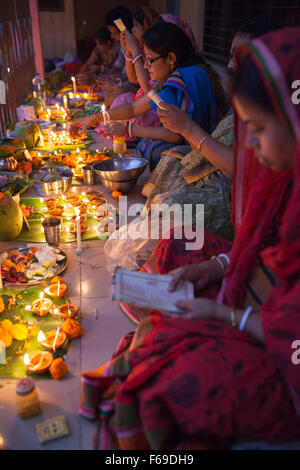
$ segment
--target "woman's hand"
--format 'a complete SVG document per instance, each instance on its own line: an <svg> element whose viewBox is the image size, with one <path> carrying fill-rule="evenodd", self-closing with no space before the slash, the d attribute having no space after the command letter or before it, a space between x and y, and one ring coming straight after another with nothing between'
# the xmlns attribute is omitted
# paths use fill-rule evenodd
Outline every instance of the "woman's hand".
<svg viewBox="0 0 300 470"><path fill-rule="evenodd" d="M221 307L228 308L225 306L221 306L215 302L209 299L203 298L196 298L194 299L186 299L180 300L176 302L176 306L182 310L187 311L182 318L193 319L198 319L196 320L204 319L219 320L218 313Z"/></svg>
<svg viewBox="0 0 300 470"><path fill-rule="evenodd" d="M113 79L109 77L102 77L104 76L97 78L96 82L100 89L101 89L104 91L112 91L119 88L119 86L114 79Z"/></svg>
<svg viewBox="0 0 300 470"><path fill-rule="evenodd" d="M110 122L105 125L105 134L108 136L113 136L115 135L122 136L126 134L126 127L124 123L120 122Z"/></svg>
<svg viewBox="0 0 300 470"><path fill-rule="evenodd" d="M131 55L133 58L138 54L140 53L140 49L139 44L136 38L133 34L126 30L122 32L120 36L121 44L128 53L129 57Z"/></svg>
<svg viewBox="0 0 300 470"><path fill-rule="evenodd" d="M171 271L167 274L174 276L169 285L169 291L171 292L175 290L179 282L183 280L192 282L194 285L195 291L198 291L204 288L208 285L212 283L218 282L222 280L224 273L219 263L215 260L211 260L207 261L204 261L198 264L192 264L181 267Z"/></svg>
<svg viewBox="0 0 300 470"><path fill-rule="evenodd" d="M98 122L97 117L96 119L95 115L92 115L88 116L79 118L72 123L69 131L71 135L76 135L79 133L84 133L89 127L96 126Z"/></svg>
<svg viewBox="0 0 300 470"><path fill-rule="evenodd" d="M175 133L178 133L184 135L187 131L193 124L192 120L187 113L183 111L176 106L163 102L157 109L159 116L161 122L164 127Z"/></svg>

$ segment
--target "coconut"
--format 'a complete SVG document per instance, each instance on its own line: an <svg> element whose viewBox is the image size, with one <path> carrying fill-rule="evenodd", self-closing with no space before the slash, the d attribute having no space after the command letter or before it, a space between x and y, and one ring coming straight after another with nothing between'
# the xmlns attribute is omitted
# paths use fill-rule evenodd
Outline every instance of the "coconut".
<svg viewBox="0 0 300 470"><path fill-rule="evenodd" d="M8 240L12 240L16 238L21 232L23 224L23 217L22 212L17 202L9 196L5 195L0 202L0 241Z"/></svg>
<svg viewBox="0 0 300 470"><path fill-rule="evenodd" d="M14 131L14 133L17 137L21 137L25 142L27 148L32 148L36 146L40 135L39 127L36 123L28 121L25 121L16 123Z"/></svg>

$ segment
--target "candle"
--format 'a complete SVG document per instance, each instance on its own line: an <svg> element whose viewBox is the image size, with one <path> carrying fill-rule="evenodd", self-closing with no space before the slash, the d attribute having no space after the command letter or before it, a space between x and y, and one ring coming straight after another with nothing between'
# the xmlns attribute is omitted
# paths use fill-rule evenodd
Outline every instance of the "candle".
<svg viewBox="0 0 300 470"><path fill-rule="evenodd" d="M52 130L48 129L48 139L49 151L52 152L52 142L51 131Z"/></svg>
<svg viewBox="0 0 300 470"><path fill-rule="evenodd" d="M76 85L76 80L74 76L71 78L71 79L73 83L73 91L75 94L77 90Z"/></svg>
<svg viewBox="0 0 300 470"><path fill-rule="evenodd" d="M69 94L69 98L72 99L73 99L73 93L70 92Z"/></svg>
<svg viewBox="0 0 300 470"><path fill-rule="evenodd" d="M104 125L106 125L107 121L106 116L106 109L105 104L103 104L101 110L102 108L103 120Z"/></svg>
<svg viewBox="0 0 300 470"><path fill-rule="evenodd" d="M60 326L59 328L58 326L55 337L53 344L53 350L55 353L56 349L56 344L58 337L59 334L61 330Z"/></svg>
<svg viewBox="0 0 300 470"><path fill-rule="evenodd" d="M60 281L58 281L57 286L57 296L59 299L60 291Z"/></svg>
<svg viewBox="0 0 300 470"><path fill-rule="evenodd" d="M80 216L80 210L76 208L75 207L76 217L76 224L77 242L77 248L76 252L78 256L79 255L82 253L81 240L81 233Z"/></svg>
<svg viewBox="0 0 300 470"><path fill-rule="evenodd" d="M84 99L86 99L87 101L88 95L86 92L84 95Z"/></svg>
<svg viewBox="0 0 300 470"><path fill-rule="evenodd" d="M67 95L64 95L63 98L63 105L65 109L68 109L68 100Z"/></svg>

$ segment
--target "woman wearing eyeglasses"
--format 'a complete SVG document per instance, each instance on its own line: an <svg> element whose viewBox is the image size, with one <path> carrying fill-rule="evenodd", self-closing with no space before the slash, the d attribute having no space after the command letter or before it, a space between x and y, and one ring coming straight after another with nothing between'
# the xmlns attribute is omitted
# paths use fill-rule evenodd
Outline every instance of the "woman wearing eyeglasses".
<svg viewBox="0 0 300 470"><path fill-rule="evenodd" d="M149 71L152 81L156 83L154 89L158 94L161 100L174 105L187 112L193 120L208 132L212 131L216 124L216 103L214 98L210 81L207 73L202 66L203 62L200 56L195 54L192 43L183 31L175 25L159 19L144 35L145 55L144 67ZM149 160L152 169L156 166L163 151L182 142L183 137L162 127L150 127L134 124L127 126L123 123L110 123L106 129L108 134L117 135L123 135L127 132L131 136L142 139L138 147L139 153ZM134 102L109 110L109 116L111 121L127 120L141 115L152 109L157 110L157 105L147 95ZM71 132L80 128L84 131L91 126L103 121L103 117L101 113L78 119L71 127Z"/></svg>

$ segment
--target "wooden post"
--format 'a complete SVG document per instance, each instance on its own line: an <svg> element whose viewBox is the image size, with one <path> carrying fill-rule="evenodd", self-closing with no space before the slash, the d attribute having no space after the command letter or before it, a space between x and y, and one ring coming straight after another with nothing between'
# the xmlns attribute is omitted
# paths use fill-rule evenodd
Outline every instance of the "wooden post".
<svg viewBox="0 0 300 470"><path fill-rule="evenodd" d="M30 0L30 11L32 22L33 46L34 44L34 54L36 70L44 80L45 77L44 62L42 46L40 27L39 15L38 6L38 0Z"/></svg>

